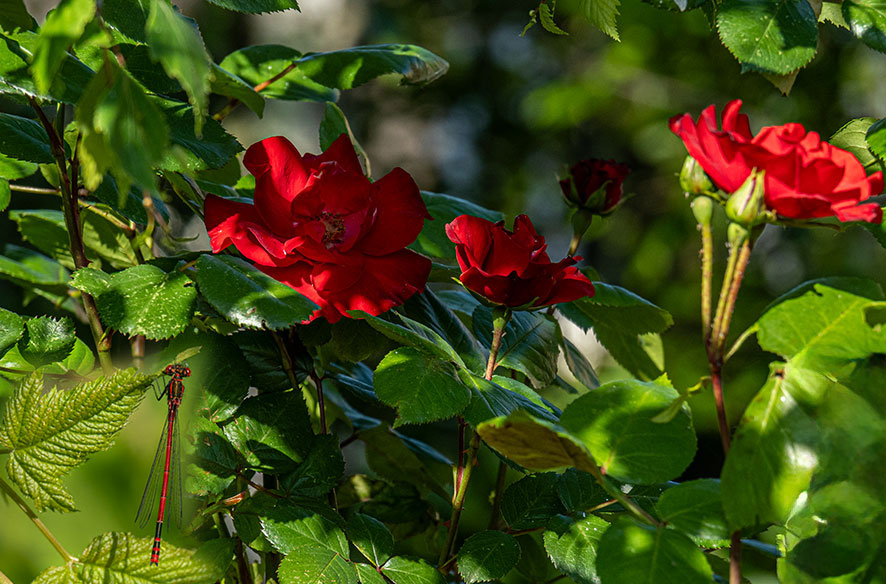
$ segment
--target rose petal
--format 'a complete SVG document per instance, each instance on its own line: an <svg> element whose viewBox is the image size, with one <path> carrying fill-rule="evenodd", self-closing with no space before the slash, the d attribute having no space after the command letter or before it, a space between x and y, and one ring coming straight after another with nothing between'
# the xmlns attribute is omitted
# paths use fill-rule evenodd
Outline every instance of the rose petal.
<svg viewBox="0 0 886 584"><path fill-rule="evenodd" d="M249 148L244 156L244 165L256 178L256 185L254 197L256 207L264 222L276 233L286 236L293 234L293 223L290 214L291 202L306 184L309 174L303 164L301 156L296 148L284 137L278 136L263 140Z"/></svg>
<svg viewBox="0 0 886 584"><path fill-rule="evenodd" d="M204 218L212 250L216 253L233 244L247 258L262 265L273 266L288 265L298 261L300 257L287 257L286 242L267 230L253 205L233 201L211 194L206 197L204 205Z"/></svg>
<svg viewBox="0 0 886 584"><path fill-rule="evenodd" d="M374 222L360 242L361 251L369 255L384 255L403 248L415 240L423 228L424 220L431 218L421 197L418 187L412 177L400 168L396 168L373 184L373 199L378 211Z"/></svg>

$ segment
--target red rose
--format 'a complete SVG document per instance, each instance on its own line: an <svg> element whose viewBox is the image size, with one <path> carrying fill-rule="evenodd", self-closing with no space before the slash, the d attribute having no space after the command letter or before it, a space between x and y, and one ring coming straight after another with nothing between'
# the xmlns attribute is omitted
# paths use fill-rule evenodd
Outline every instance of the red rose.
<svg viewBox="0 0 886 584"><path fill-rule="evenodd" d="M523 214L515 219L513 231L505 230L503 222L493 223L484 219L462 214L445 227L447 236L456 244L456 256L462 271L460 281L468 289L486 298L493 303L511 307L534 309L557 303L568 302L594 294L594 288L589 279L573 266L580 258L567 257L556 264L552 263L545 251L546 246L544 238L537 234L529 218Z"/></svg>
<svg viewBox="0 0 886 584"><path fill-rule="evenodd" d="M377 315L401 303L425 286L432 265L428 259L405 248L420 233L425 218L430 218L414 181L404 170L397 168L374 183L365 177L351 143L346 135L341 135L323 154L302 156L286 138L276 137L266 139L250 147L244 157L244 165L257 178L253 204L240 203L212 195L206 196L205 221L213 251L218 252L232 244L262 271L293 288L322 307L311 319L323 316L333 323L353 309Z"/></svg>
<svg viewBox="0 0 886 584"><path fill-rule="evenodd" d="M723 115L723 130L717 130L714 106L706 108L696 124L688 113L670 120L670 129L683 140L690 155L697 160L718 187L729 193L734 192L747 178L754 168L764 171L766 207L784 218L805 219L834 216L841 221L866 221L876 223L882 222L882 210L876 203L858 204L883 191L883 173L877 172L867 176L861 163L850 153L821 140L816 132L807 132L802 125L795 123L763 128L756 136L751 136L746 115L737 113L742 101L735 100L726 105Z"/></svg>
<svg viewBox="0 0 886 584"><path fill-rule="evenodd" d="M570 168L568 177L560 181L560 187L569 204L588 210L596 214L604 215L612 212L622 199L623 190L622 185L630 170L627 165L615 162L614 160L586 159L577 163Z"/></svg>

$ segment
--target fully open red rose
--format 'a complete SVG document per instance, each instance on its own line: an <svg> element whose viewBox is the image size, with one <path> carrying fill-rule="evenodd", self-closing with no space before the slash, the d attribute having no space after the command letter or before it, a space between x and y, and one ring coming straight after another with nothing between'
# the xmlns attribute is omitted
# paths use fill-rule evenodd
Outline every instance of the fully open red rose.
<svg viewBox="0 0 886 584"><path fill-rule="evenodd" d="M537 234L529 218L523 214L515 219L513 232L505 229L503 222L493 223L484 219L462 214L445 227L447 236L456 244L456 257L462 271L460 281L465 287L496 304L532 309L594 295L594 286L574 265L580 258L566 258L555 264L547 257L544 237Z"/></svg>
<svg viewBox="0 0 886 584"><path fill-rule="evenodd" d="M559 182L561 189L569 204L586 209L594 213L602 215L612 212L622 199L623 191L623 183L630 171L628 166L613 160L585 159L573 165L569 170L569 176Z"/></svg>
<svg viewBox="0 0 886 584"><path fill-rule="evenodd" d="M428 259L405 248L420 233L425 218L430 218L414 181L404 170L397 168L374 183L365 177L351 143L346 135L341 135L323 154L302 156L286 138L276 137L266 139L250 147L244 156L244 165L257 178L253 204L240 203L212 195L206 196L205 220L213 251L217 252L232 244L261 270L311 299L322 308L311 319L322 315L333 323L353 309L376 315L402 303L425 286L432 265Z"/></svg>
<svg viewBox="0 0 886 584"><path fill-rule="evenodd" d="M763 128L756 136L751 134L746 115L738 113L742 101L736 100L728 103L723 113L722 128L718 130L714 106L706 107L696 124L688 113L670 119L670 129L682 139L689 153L704 169L718 187L729 193L734 192L748 177L754 168L764 171L766 207L784 218L807 219L835 216L841 221L865 221L878 223L882 221L882 209L874 203L858 204L883 191L882 171L867 176L861 163L850 153L821 140L816 132L807 132L802 125L794 123Z"/></svg>

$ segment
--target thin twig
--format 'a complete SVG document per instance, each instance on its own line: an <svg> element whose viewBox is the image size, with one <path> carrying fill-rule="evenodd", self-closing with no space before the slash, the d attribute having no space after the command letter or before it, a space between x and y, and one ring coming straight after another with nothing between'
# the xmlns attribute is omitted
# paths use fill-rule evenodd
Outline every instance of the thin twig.
<svg viewBox="0 0 886 584"><path fill-rule="evenodd" d="M10 485L0 478L0 490L4 491L19 507L23 511L58 552L66 563L74 562L76 558L70 555L61 544L43 523L36 514L16 492Z"/></svg>

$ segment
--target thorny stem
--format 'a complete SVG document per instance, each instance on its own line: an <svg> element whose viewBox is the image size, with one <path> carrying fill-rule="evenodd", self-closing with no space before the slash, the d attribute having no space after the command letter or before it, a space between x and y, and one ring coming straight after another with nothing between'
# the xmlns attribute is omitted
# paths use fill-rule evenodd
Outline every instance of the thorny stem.
<svg viewBox="0 0 886 584"><path fill-rule="evenodd" d="M4 491L19 507L31 520L44 536L60 554L65 562L69 563L77 560L67 552L61 544L52 534L35 513L19 495L15 491L10 485L0 478L0 490Z"/></svg>
<svg viewBox="0 0 886 584"><path fill-rule="evenodd" d="M745 271L749 261L751 252L751 243L748 238L741 245L736 264L734 268L735 272L732 278L732 282L726 300L726 306L724 310L716 341L718 355L722 356L722 354L735 305Z"/></svg>
<svg viewBox="0 0 886 584"><path fill-rule="evenodd" d="M711 323L711 306L713 250L712 233L710 223L699 225L702 238L701 260L702 266L701 297L702 325L706 343L709 334Z"/></svg>
<svg viewBox="0 0 886 584"><path fill-rule="evenodd" d="M90 263L85 254L85 248L82 237L81 225L77 195L77 164L72 160L70 182L68 175L63 141L59 132L48 119L42 109L32 96L29 100L49 138L52 154L55 159L59 174L63 211L69 238L69 250L77 269L85 267ZM100 320L94 298L89 294L82 291L81 296L103 371L108 375L113 369L110 354L110 338L106 335ZM60 103L56 120L63 129L64 106Z"/></svg>
<svg viewBox="0 0 886 584"><path fill-rule="evenodd" d="M731 246L723 281L713 322L706 336L706 346L709 358L709 362L713 357L713 352L715 345L714 339L718 338L726 302L735 272L735 267L738 257L738 250L735 246Z"/></svg>
<svg viewBox="0 0 886 584"><path fill-rule="evenodd" d="M458 463L459 467L456 476L455 492L453 498L453 508L449 523L446 542L441 550L438 562L438 570L445 573L448 569L449 559L458 531L458 527L470 477L476 461L481 441L480 435L473 430L466 457L462 457L463 437L459 443ZM484 379L491 380L493 375L506 326L512 314L511 310L505 306L494 311L493 316L493 334ZM462 433L466 424L459 419L459 432Z"/></svg>

